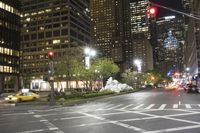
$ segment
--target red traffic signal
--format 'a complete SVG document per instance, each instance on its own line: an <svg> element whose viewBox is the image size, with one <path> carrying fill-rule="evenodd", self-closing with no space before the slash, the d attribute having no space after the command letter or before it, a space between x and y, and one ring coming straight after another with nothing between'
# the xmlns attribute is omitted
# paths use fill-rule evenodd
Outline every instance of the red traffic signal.
<svg viewBox="0 0 200 133"><path fill-rule="evenodd" d="M48 53L48 57L49 59L53 59L54 55L54 52L53 51L49 51Z"/></svg>
<svg viewBox="0 0 200 133"><path fill-rule="evenodd" d="M154 7L150 7L148 10L148 14L152 17L154 17L156 14L156 8Z"/></svg>

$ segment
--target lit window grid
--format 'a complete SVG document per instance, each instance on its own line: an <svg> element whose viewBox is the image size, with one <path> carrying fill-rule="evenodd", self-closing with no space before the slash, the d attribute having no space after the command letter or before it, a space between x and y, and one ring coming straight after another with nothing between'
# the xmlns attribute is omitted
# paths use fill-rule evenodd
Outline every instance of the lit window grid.
<svg viewBox="0 0 200 133"><path fill-rule="evenodd" d="M0 8L9 12L17 15L20 16L20 12L16 9L9 5L5 3L0 1Z"/></svg>

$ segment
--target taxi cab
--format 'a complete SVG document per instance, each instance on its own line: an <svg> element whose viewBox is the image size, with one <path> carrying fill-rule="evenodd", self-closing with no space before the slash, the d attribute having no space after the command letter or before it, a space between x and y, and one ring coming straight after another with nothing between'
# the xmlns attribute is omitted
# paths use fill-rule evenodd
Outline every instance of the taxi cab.
<svg viewBox="0 0 200 133"><path fill-rule="evenodd" d="M26 101L30 101L37 100L39 97L39 95L35 93L31 92L23 92L21 91L19 92L14 95L10 95L4 99L6 100L4 101L11 102L17 102Z"/></svg>

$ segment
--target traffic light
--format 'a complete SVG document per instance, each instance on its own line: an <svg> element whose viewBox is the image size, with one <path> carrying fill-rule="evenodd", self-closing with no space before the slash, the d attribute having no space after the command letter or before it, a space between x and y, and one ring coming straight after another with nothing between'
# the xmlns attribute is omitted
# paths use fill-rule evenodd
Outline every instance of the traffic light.
<svg viewBox="0 0 200 133"><path fill-rule="evenodd" d="M157 9L154 7L150 7L148 10L148 15L149 13L150 17L155 17L156 13L157 13Z"/></svg>
<svg viewBox="0 0 200 133"><path fill-rule="evenodd" d="M48 57L51 61L52 60L54 56L54 52L53 51L49 51L48 53Z"/></svg>

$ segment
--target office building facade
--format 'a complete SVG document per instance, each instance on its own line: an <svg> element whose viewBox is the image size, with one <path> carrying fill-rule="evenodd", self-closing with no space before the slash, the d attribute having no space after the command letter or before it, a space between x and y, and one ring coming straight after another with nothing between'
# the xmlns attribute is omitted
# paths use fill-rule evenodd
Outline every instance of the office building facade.
<svg viewBox="0 0 200 133"><path fill-rule="evenodd" d="M44 75L48 72L48 57L47 55L48 51L53 50L54 54L54 63L56 64L63 63L59 61L64 57L67 50L66 49L77 47L83 47L90 44L90 29L89 0L41 0L22 0L22 9L23 13L22 22L23 27L22 34L22 45L21 49L23 53L22 56L22 61L21 70L25 81L32 79L38 79L36 78L42 79Z"/></svg>
<svg viewBox="0 0 200 133"><path fill-rule="evenodd" d="M184 53L185 57L185 71L187 67L188 68L189 68L187 72L192 76L198 75L200 72L200 49L199 51L200 45L200 23L198 19L189 18L188 27L188 29L186 31L185 51ZM200 12L200 1L192 1L191 4L192 5L190 13L193 14Z"/></svg>
<svg viewBox="0 0 200 133"><path fill-rule="evenodd" d="M131 33L133 52L133 60L136 59L140 59L142 62L142 71L152 70L153 68L153 54L152 47L150 41L150 31L149 18L147 12L148 6L146 0L131 0L130 5L130 9L131 29Z"/></svg>
<svg viewBox="0 0 200 133"><path fill-rule="evenodd" d="M3 92L17 91L19 89L20 85L19 75L20 73L20 3L18 0L12 1L4 0L0 0L0 93Z"/></svg>
<svg viewBox="0 0 200 133"><path fill-rule="evenodd" d="M118 64L121 69L121 70L126 68L132 59L133 55L132 47L131 42L130 21L130 2L129 0L123 1L125 0L91 0L90 8L91 10L92 35L94 46L98 49L101 54L108 58L113 58L114 62Z"/></svg>

